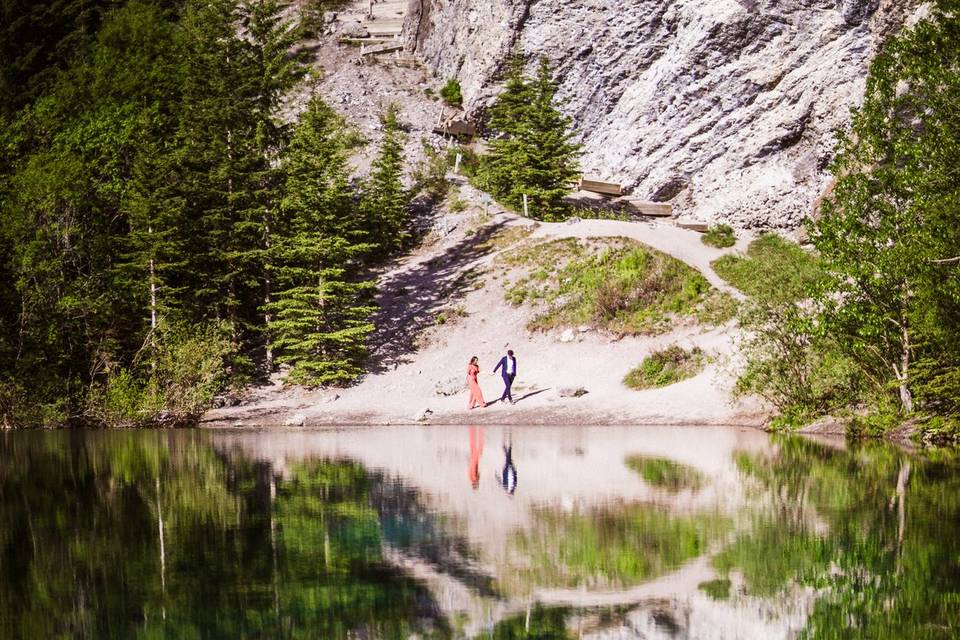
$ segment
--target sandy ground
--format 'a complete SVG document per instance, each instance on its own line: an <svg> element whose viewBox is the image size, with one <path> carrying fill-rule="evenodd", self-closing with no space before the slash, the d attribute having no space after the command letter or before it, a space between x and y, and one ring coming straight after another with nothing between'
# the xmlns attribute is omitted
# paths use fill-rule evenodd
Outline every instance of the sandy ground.
<svg viewBox="0 0 960 640"><path fill-rule="evenodd" d="M361 424L408 424L424 417L433 424L635 424L762 425L766 414L757 404L731 400L732 370L736 367L735 325L707 329L698 325L682 326L662 336L620 338L582 327L576 328L573 342L560 342L561 331L531 333L525 328L535 309L511 306L504 298L503 271L498 265L498 253L484 249L484 242L503 228L534 223L499 209L484 210L481 194L462 184L459 196L472 204L466 211L437 220L437 230L419 250L400 260L381 276L377 333L372 338L372 371L357 385L347 389L311 391L285 388L280 384L253 390L243 405L209 412L204 421L216 426ZM713 284L726 288L708 264L723 252L703 246L698 233L680 229L666 221L640 222L585 220L574 223L538 223L530 240L621 236L638 240L698 267ZM708 368L696 377L659 390L633 391L622 384L623 377L653 350L675 343L688 347L699 346L712 357ZM503 383L492 369L508 347L516 352L519 370L514 387L515 405L496 402L484 409L466 410L465 368L470 356L478 355L482 371L480 381L487 402L499 399ZM579 398L560 398L559 389L582 386L589 393ZM457 395L439 395L438 390L459 389ZM440 325L435 320L440 313L451 319Z"/></svg>

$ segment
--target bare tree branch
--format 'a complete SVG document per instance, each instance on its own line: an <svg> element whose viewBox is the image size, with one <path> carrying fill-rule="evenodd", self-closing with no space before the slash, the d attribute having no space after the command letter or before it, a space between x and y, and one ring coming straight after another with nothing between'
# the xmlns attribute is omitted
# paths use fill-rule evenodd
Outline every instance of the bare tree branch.
<svg viewBox="0 0 960 640"><path fill-rule="evenodd" d="M960 255L952 258L935 260L931 260L932 263L937 264L943 264L960 263Z"/></svg>

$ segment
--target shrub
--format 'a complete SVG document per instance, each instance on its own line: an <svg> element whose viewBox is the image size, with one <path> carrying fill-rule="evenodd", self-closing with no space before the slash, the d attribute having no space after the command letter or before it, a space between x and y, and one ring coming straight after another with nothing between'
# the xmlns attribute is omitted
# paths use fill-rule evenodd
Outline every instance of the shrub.
<svg viewBox="0 0 960 640"><path fill-rule="evenodd" d="M624 379L624 385L636 390L668 386L697 375L703 368L705 364L705 357L703 351L698 347L687 350L675 344L662 350L654 352L643 360L640 366L630 371Z"/></svg>
<svg viewBox="0 0 960 640"><path fill-rule="evenodd" d="M447 104L457 107L461 107L463 103L460 83L455 79L449 79L440 91L440 95Z"/></svg>
<svg viewBox="0 0 960 640"><path fill-rule="evenodd" d="M221 323L210 323L197 328L173 327L163 324L157 330L150 355L142 361L135 361L132 367L113 367L101 382L91 385L87 399L86 417L107 426L114 427L146 426L155 424L178 425L194 422L211 404L213 399L226 385L228 378L224 363L231 353L232 348L225 325Z"/></svg>
<svg viewBox="0 0 960 640"><path fill-rule="evenodd" d="M701 241L705 244L717 248L726 248L734 246L736 242L736 237L734 229L730 226L725 224L710 227L705 234L701 236Z"/></svg>

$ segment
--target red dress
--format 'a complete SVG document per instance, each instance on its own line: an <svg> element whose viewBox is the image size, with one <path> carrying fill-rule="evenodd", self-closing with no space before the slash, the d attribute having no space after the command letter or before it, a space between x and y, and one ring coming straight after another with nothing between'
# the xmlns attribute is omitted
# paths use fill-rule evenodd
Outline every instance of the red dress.
<svg viewBox="0 0 960 640"><path fill-rule="evenodd" d="M482 392L477 379L480 369L478 365L470 364L467 369L467 381L470 392L470 396L468 404L468 409L472 409L478 406L483 407L486 405Z"/></svg>

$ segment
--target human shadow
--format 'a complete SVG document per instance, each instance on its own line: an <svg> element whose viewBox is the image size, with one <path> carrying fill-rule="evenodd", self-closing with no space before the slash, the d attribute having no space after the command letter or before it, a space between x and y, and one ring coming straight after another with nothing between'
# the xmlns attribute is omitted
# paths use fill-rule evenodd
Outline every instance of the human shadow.
<svg viewBox="0 0 960 640"><path fill-rule="evenodd" d="M381 281L376 298L378 309L373 318L375 329L369 341L368 372L379 373L413 361L409 355L417 351L417 338L424 331L438 322L437 316L442 309L450 307L451 303L464 298L474 287L481 274L480 269L469 266L490 252L486 242L506 224L505 220L484 227L451 247L441 254L413 268L398 270Z"/></svg>
<svg viewBox="0 0 960 640"><path fill-rule="evenodd" d="M527 393L524 395L519 397L515 400L515 404L520 402L531 397L545 392L550 390L550 388L545 388Z"/></svg>

